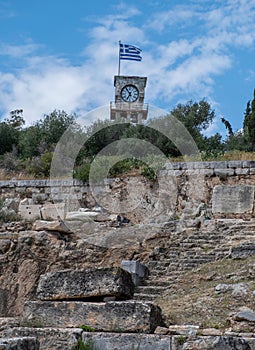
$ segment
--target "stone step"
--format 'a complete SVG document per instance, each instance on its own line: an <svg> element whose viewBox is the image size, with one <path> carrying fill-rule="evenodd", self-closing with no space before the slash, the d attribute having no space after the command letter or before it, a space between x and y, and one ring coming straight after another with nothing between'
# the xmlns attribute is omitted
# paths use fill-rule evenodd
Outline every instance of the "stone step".
<svg viewBox="0 0 255 350"><path fill-rule="evenodd" d="M144 286L140 286L136 287L135 293L148 294L160 294L165 291L166 288L162 286L148 285Z"/></svg>
<svg viewBox="0 0 255 350"><path fill-rule="evenodd" d="M151 294L134 293L133 300L139 301L150 302L154 301L159 295Z"/></svg>

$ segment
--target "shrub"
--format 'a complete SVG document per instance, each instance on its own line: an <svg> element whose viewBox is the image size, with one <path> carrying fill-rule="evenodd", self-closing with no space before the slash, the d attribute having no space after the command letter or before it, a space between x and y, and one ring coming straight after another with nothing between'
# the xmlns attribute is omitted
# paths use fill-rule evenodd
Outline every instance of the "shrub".
<svg viewBox="0 0 255 350"><path fill-rule="evenodd" d="M74 346L73 346L71 350L98 350L98 349L94 344L92 340L88 340L86 343L82 342L84 341L80 339L76 342L78 343Z"/></svg>

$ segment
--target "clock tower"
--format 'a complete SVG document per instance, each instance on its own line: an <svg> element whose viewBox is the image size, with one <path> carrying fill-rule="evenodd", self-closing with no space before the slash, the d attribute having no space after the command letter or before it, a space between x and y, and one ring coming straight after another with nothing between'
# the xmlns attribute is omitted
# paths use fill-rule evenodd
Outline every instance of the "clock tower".
<svg viewBox="0 0 255 350"><path fill-rule="evenodd" d="M147 119L148 111L148 104L144 104L144 98L145 90L147 79L146 77L130 76L121 76L119 75L114 77L115 95L115 101L110 103L110 116L111 120L119 120L130 122L137 123Z"/></svg>

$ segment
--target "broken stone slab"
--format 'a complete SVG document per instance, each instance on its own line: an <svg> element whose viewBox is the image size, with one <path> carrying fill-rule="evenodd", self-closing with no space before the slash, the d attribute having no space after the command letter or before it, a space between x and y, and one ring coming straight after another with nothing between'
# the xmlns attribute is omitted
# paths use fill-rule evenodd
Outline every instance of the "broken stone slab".
<svg viewBox="0 0 255 350"><path fill-rule="evenodd" d="M162 324L162 318L161 309L152 303L130 300L132 301L111 301L103 303L89 302L75 302L62 301L58 302L46 301L31 301L25 302L23 312L23 322L26 324L39 324L43 327L57 327L61 328L76 327L83 325L90 327L96 331L115 332L121 332L125 333L130 332L153 333L156 327Z"/></svg>
<svg viewBox="0 0 255 350"><path fill-rule="evenodd" d="M71 212L67 212L66 217L65 219L69 221L75 220L84 221L90 221L95 219L99 214L99 212L95 211L75 211Z"/></svg>
<svg viewBox="0 0 255 350"><path fill-rule="evenodd" d="M39 350L39 342L36 338L30 337L26 337L24 338L0 338L0 350Z"/></svg>
<svg viewBox="0 0 255 350"><path fill-rule="evenodd" d="M113 267L109 268L103 268L87 270L65 270L54 272L50 272L42 276L41 274L37 290L37 297L41 300L68 300L92 298L99 300L105 297L115 297L120 300L127 299L132 299L134 292L134 286L131 275L126 271L118 267Z"/></svg>
<svg viewBox="0 0 255 350"><path fill-rule="evenodd" d="M199 330L199 334L203 336L221 336L223 332L219 329L213 328L204 328L206 329L201 329Z"/></svg>
<svg viewBox="0 0 255 350"><path fill-rule="evenodd" d="M56 231L62 233L71 233L71 232L69 228L64 222L60 220L50 221L40 220L36 220L33 225L32 229L35 231Z"/></svg>
<svg viewBox="0 0 255 350"><path fill-rule="evenodd" d="M199 329L199 326L195 325L172 325L168 327L169 333L169 334L176 335L192 336L192 337L196 336Z"/></svg>

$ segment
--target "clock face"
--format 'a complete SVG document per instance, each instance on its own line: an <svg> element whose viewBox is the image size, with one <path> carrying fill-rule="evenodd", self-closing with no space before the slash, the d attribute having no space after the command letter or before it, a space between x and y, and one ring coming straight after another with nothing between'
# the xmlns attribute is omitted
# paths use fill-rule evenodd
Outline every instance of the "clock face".
<svg viewBox="0 0 255 350"><path fill-rule="evenodd" d="M128 102L134 102L138 99L139 93L139 92L136 86L132 85L127 85L123 87L121 91L121 97L123 101Z"/></svg>

